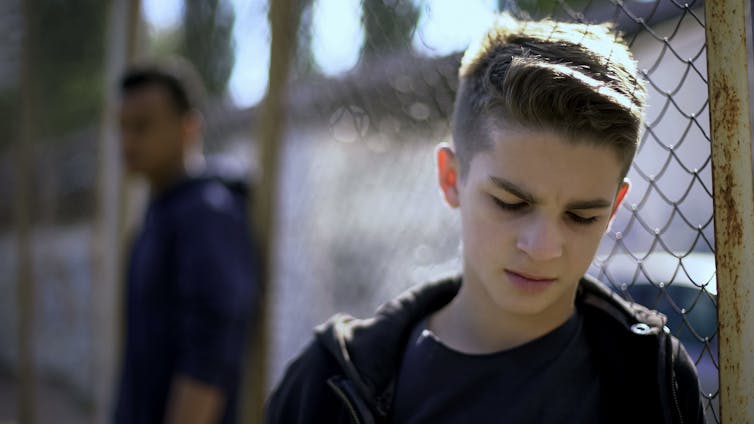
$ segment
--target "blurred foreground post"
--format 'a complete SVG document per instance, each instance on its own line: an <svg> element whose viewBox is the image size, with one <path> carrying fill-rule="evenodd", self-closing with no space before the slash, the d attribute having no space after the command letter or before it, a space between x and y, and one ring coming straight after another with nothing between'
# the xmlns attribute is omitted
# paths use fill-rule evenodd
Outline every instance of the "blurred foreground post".
<svg viewBox="0 0 754 424"><path fill-rule="evenodd" d="M296 49L300 8L296 7L299 0L276 0L270 2L269 17L271 32L270 60L268 89L261 108L259 126L256 130L259 147L259 164L260 173L253 196L254 202L250 208L255 236L261 251L263 261L260 310L253 333L250 349L250 358L246 362L244 381L247 389L242 412L242 422L254 423L262 421L267 386L268 314L270 293L274 279L275 260L276 212L279 160L283 145L286 120L285 107L286 89L290 68Z"/></svg>
<svg viewBox="0 0 754 424"><path fill-rule="evenodd" d="M31 424L36 422L36 367L34 343L35 313L35 283L33 273L33 254L31 246L31 212L32 144L35 140L34 128L35 120L33 114L36 109L34 103L36 98L34 91L35 84L33 59L35 42L32 38L36 28L34 16L36 16L33 1L25 0L23 4L23 27L20 77L21 81L20 100L20 126L15 150L16 180L14 195L15 228L17 243L17 279L18 369L18 421L23 424Z"/></svg>
<svg viewBox="0 0 754 424"><path fill-rule="evenodd" d="M111 421L112 403L118 380L116 372L120 348L120 321L124 242L123 237L123 194L124 188L116 119L119 100L118 81L129 60L133 58L135 50L135 35L138 29L140 4L138 0L117 0L110 2L106 38L105 89L98 147L96 231L92 249L94 282L92 295L93 357L92 365L94 410L92 417L94 423L103 423Z"/></svg>
<svg viewBox="0 0 754 424"><path fill-rule="evenodd" d="M746 41L745 0L717 0L705 2L706 30L713 174L715 239L718 294L721 419L725 423L754 423L754 315L754 212L754 190L752 182L752 155Z"/></svg>

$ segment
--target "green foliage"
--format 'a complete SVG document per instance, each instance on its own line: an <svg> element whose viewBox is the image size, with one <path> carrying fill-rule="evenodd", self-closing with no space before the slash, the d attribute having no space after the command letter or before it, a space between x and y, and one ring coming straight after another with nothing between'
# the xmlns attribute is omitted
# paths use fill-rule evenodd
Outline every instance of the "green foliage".
<svg viewBox="0 0 754 424"><path fill-rule="evenodd" d="M162 30L154 33L151 38L149 45L149 54L158 57L164 57L178 54L183 42L183 32L179 27L166 30Z"/></svg>
<svg viewBox="0 0 754 424"><path fill-rule="evenodd" d="M362 0L365 39L362 54L367 57L372 57L394 51L409 48L411 44L411 39L417 24L419 16L419 9L411 0Z"/></svg>
<svg viewBox="0 0 754 424"><path fill-rule="evenodd" d="M537 19L555 16L562 14L566 10L581 11L587 4L594 3L598 3L601 1L587 0L498 0L498 10L508 10L521 11L533 18Z"/></svg>
<svg viewBox="0 0 754 424"><path fill-rule="evenodd" d="M297 37L296 53L294 59L293 67L291 71L294 77L305 77L317 71L314 56L311 48L312 38L313 8L313 0L298 0L297 3L298 8L297 12L300 16L299 21L299 27Z"/></svg>
<svg viewBox="0 0 754 424"><path fill-rule="evenodd" d="M184 4L183 31L183 42L180 47L180 54L185 57L195 66L205 85L209 95L221 95L225 93L228 81L235 62L234 44L232 31L235 21L235 12L229 1L221 0L186 0Z"/></svg>
<svg viewBox="0 0 754 424"><path fill-rule="evenodd" d="M0 151L4 150L13 143L17 136L18 111L19 95L17 87L0 92Z"/></svg>
<svg viewBox="0 0 754 424"><path fill-rule="evenodd" d="M29 13L27 34L29 43L28 59L31 65L29 78L33 83L29 94L34 105L36 117L35 128L40 139L52 140L61 135L90 125L96 121L102 104L106 19L109 2L98 0L28 0L27 5Z"/></svg>

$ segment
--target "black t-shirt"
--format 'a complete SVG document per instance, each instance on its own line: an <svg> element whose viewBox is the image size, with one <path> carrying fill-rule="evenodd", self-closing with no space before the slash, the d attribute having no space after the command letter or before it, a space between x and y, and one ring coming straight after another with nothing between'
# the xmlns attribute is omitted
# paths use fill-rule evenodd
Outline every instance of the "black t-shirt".
<svg viewBox="0 0 754 424"><path fill-rule="evenodd" d="M591 423L606 422L599 414L600 386L599 381L584 334L581 315L577 312L562 325L544 336L513 349L487 354L474 355L461 353L446 346L421 322L413 331L405 351L396 388L393 409L393 422L402 423Z"/></svg>

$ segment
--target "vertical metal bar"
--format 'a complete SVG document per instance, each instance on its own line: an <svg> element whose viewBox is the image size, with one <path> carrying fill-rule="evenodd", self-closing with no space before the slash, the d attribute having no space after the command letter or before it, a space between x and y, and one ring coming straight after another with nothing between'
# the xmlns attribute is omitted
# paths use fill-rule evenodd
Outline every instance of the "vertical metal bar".
<svg viewBox="0 0 754 424"><path fill-rule="evenodd" d="M94 423L108 422L117 385L116 371L119 346L119 324L120 298L123 263L123 244L122 240L123 210L122 206L124 187L117 130L116 115L119 100L118 79L135 50L133 45L138 26L139 0L115 0L110 2L107 22L104 102L100 126L100 139L98 156L96 231L92 247L94 281L92 287L94 301L92 305L93 357L92 365L94 409L92 419Z"/></svg>
<svg viewBox="0 0 754 424"><path fill-rule="evenodd" d="M271 30L270 60L268 88L260 113L259 126L256 131L260 154L259 160L261 176L255 185L256 191L249 209L257 242L260 247L263 260L260 312L257 316L250 349L251 358L246 364L245 386L251 401L245 403L242 413L243 422L262 422L267 385L268 316L270 293L274 279L275 260L276 213L279 162L283 144L286 119L285 107L286 89L289 74L297 43L297 30L300 18L298 0L270 0L269 19Z"/></svg>
<svg viewBox="0 0 754 424"><path fill-rule="evenodd" d="M15 214L15 223L18 263L17 273L18 353L18 408L19 422L23 424L32 424L36 422L36 380L34 338L35 332L35 283L33 273L33 254L31 236L31 210L32 144L35 140L34 129L34 101L38 98L34 95L33 52L35 40L33 36L35 32L34 6L30 0L25 0L23 4L23 32L21 70L21 97L19 138L16 147L16 184L14 192Z"/></svg>
<svg viewBox="0 0 754 424"><path fill-rule="evenodd" d="M721 420L726 423L754 423L754 315L754 190L752 182L752 159L746 42L745 35L745 0L717 0L705 2L706 31L712 149L714 200L714 213L718 291Z"/></svg>
<svg viewBox="0 0 754 424"><path fill-rule="evenodd" d="M130 62L136 59L141 50L142 44L142 35L141 27L142 23L141 8L142 0L125 0L128 5L127 16L126 20L128 25L126 55L129 61Z"/></svg>

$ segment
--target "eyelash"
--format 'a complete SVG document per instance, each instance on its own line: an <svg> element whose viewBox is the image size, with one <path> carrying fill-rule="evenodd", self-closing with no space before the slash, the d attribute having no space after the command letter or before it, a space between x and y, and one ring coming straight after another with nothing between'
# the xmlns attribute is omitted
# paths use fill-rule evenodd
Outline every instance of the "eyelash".
<svg viewBox="0 0 754 424"><path fill-rule="evenodd" d="M592 224L596 222L598 218L596 217L587 217L589 218L582 217L576 214L572 213L569 212L568 214L571 219L577 224L582 225L587 225Z"/></svg>
<svg viewBox="0 0 754 424"><path fill-rule="evenodd" d="M496 197L492 196L492 198L497 205L502 209L508 211L519 211L523 209L529 205L525 202L513 203L508 203L503 201Z"/></svg>
<svg viewBox="0 0 754 424"><path fill-rule="evenodd" d="M503 201L496 197L492 196L493 201L503 210L511 212L519 212L524 210L529 205L525 202L513 203L508 203ZM571 212L567 212L569 218L575 223L579 225L589 225L595 223L599 217L591 217L585 218Z"/></svg>

